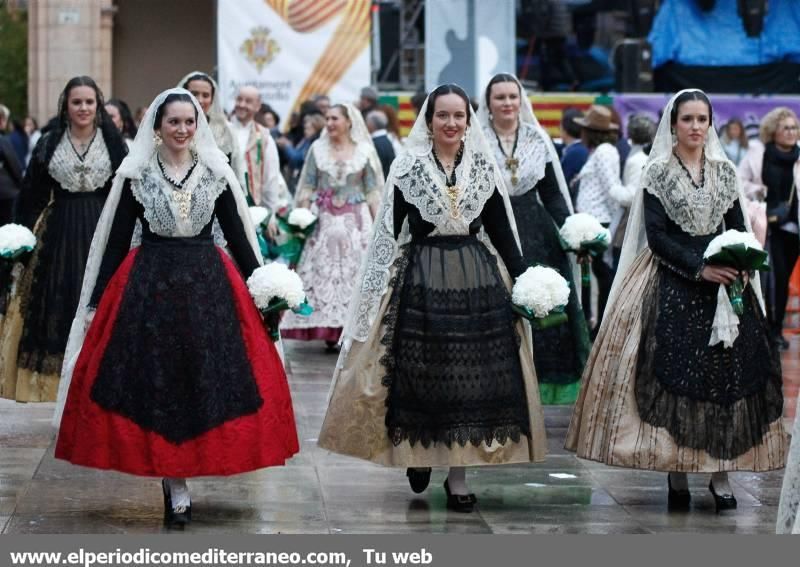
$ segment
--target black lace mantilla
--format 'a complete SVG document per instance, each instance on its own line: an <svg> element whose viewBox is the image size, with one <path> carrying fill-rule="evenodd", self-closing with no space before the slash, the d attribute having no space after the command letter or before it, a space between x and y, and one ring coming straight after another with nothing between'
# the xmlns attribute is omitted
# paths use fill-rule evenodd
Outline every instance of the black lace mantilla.
<svg viewBox="0 0 800 567"><path fill-rule="evenodd" d="M734 459L758 444L773 422L781 417L783 404L780 362L769 341L766 325L754 294L749 287L745 293L745 313L740 317L739 336L731 348L724 348L722 344L708 346L715 311L718 285L691 281L660 265L654 282L645 293L636 393L641 419L653 426L666 428L679 445L704 450L715 458Z"/></svg>
<svg viewBox="0 0 800 567"><path fill-rule="evenodd" d="M144 429L153 431L176 444L192 439L232 419L255 412L263 405L246 352L230 283L212 239L159 239L153 236L153 242L144 242L134 262L109 342L104 353L91 394L92 399L102 407L127 417Z"/></svg>
<svg viewBox="0 0 800 567"><path fill-rule="evenodd" d="M514 315L510 308L510 298L500 277L496 260L475 237L455 236L451 237L429 237L406 246L397 260L392 299L383 320L387 330L381 342L388 348L381 361L387 371L382 382L388 390L386 423L389 437L396 446L407 439L413 447L417 442L426 448L443 442L447 447L499 443L518 442L522 435L530 436L528 409L518 352L520 341L514 329Z"/></svg>

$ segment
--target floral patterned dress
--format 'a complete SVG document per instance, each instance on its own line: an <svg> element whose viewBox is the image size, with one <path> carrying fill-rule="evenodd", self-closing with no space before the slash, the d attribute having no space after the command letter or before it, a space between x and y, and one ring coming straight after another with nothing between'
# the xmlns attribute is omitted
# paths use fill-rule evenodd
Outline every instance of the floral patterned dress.
<svg viewBox="0 0 800 567"><path fill-rule="evenodd" d="M375 151L366 143L357 145L352 158L347 162L334 160L329 150L329 145L320 140L314 143L309 151L296 198L297 203L310 202L310 208L318 218L316 229L308 239L296 270L304 282L309 304L315 309L311 316L300 316L290 313L282 324L282 337L292 339L338 341L347 316L353 286L357 279L362 261L368 247L373 221L368 205L380 200L381 176L371 164L370 153Z"/></svg>

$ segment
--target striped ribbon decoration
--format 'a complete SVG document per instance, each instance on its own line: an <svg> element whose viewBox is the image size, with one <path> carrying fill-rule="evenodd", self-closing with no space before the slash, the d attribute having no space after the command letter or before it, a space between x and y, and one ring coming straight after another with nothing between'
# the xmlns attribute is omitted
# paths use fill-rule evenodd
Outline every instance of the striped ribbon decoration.
<svg viewBox="0 0 800 567"><path fill-rule="evenodd" d="M365 48L369 45L371 30L371 0L264 0L294 31L307 33L314 31L336 17L342 15L341 20L335 30L331 41L314 67L292 106L291 112L297 111L302 102L317 94L327 94L334 85L338 83Z"/></svg>

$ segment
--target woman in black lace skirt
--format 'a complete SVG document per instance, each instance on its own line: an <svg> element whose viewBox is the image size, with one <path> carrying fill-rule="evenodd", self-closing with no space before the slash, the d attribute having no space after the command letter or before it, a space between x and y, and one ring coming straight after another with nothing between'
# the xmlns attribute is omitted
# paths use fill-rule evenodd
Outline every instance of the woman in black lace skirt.
<svg viewBox="0 0 800 567"><path fill-rule="evenodd" d="M37 246L17 282L16 291L9 304L0 339L0 396L20 401L55 401L70 326L76 310L90 244L115 171L127 153L127 146L105 110L101 91L91 77L82 76L71 79L64 88L59 101L59 120L55 129L42 136L35 148L23 181L15 221L33 230L37 238Z"/></svg>
<svg viewBox="0 0 800 567"><path fill-rule="evenodd" d="M477 499L467 489L464 466L540 461L544 455L544 431L527 325L516 320L511 308L510 279L527 269L518 247L511 209L500 175L463 89L445 84L432 92L407 141L406 150L395 160L385 189L381 213L344 332L344 346L334 379L332 395L319 440L321 447L387 465L405 467L413 490L421 493L429 483L432 465L450 467L445 487L450 509L471 512Z"/></svg>
<svg viewBox="0 0 800 567"><path fill-rule="evenodd" d="M191 502L184 478L235 474L281 464L298 451L292 404L282 362L244 281L261 264L254 231L243 194L224 154L219 150L195 98L183 88L163 92L150 106L128 157L121 165L93 240L79 306L69 339L56 418L64 407L54 456L78 465L162 478L166 521L183 524L191 520ZM212 220L217 219L228 242L231 258L213 243ZM130 249L135 223L142 224L142 245Z"/></svg>
<svg viewBox="0 0 800 567"><path fill-rule="evenodd" d="M503 73L492 78L486 89L484 101L478 113L487 141L492 148L508 192L519 232L523 255L528 265L542 264L557 269L571 284L572 291L566 310L569 320L567 324L533 331L534 357L542 404L572 404L577 397L580 378L590 349L589 335L579 296L574 283L574 264L561 245L558 229L573 211L568 190L555 149L547 134L539 125L526 94L515 76Z"/></svg>
<svg viewBox="0 0 800 567"><path fill-rule="evenodd" d="M582 457L612 465L669 472L669 505L675 508L688 508L690 501L686 472L712 472L710 487L718 510L737 507L725 471L738 470L765 471L784 467L787 442L781 421L783 399L780 361L770 341L758 281L751 279L745 291L745 312L734 322L724 286L738 275L734 269L707 264L702 257L711 239L728 229L747 230L735 169L725 155L712 125L712 107L702 91L690 90L677 94L666 108L631 211L618 274L610 299L609 309L589 359L567 439L567 447Z"/></svg>

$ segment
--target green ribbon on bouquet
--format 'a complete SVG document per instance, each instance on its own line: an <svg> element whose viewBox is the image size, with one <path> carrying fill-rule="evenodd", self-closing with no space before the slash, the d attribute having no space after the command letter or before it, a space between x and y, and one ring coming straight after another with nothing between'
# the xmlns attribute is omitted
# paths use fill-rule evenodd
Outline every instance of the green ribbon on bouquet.
<svg viewBox="0 0 800 567"><path fill-rule="evenodd" d="M610 244L605 234L600 234L594 240L582 241L578 249L573 249L559 236L562 246L565 251L576 253L578 257L585 256L597 257L602 255L608 248ZM582 287L586 288L590 287L591 277L590 263L585 262L580 264L581 268L581 281Z"/></svg>
<svg viewBox="0 0 800 567"><path fill-rule="evenodd" d="M288 216L283 216L276 213L276 219L279 227L282 233L279 237L280 242L272 245L277 254L288 261L290 265L296 265L299 261L301 255L306 241L313 233L318 220L316 220L306 227L301 228L288 222Z"/></svg>
<svg viewBox="0 0 800 567"><path fill-rule="evenodd" d="M261 313L267 326L269 336L273 342L277 342L280 338L279 325L283 311L290 309L287 301L281 298L273 298L269 303L267 307L260 310ZM309 305L306 298L298 307L291 309L294 313L303 316L309 316L314 312L313 307Z"/></svg>
<svg viewBox="0 0 800 567"><path fill-rule="evenodd" d="M512 310L517 314L529 320L533 328L537 330L541 330L560 325L568 322L568 317L565 311L565 306L561 306L554 309L544 317L536 317L532 310L526 307L515 304L512 304Z"/></svg>
<svg viewBox="0 0 800 567"><path fill-rule="evenodd" d="M30 246L22 246L15 249L8 249L6 248L0 249L0 258L11 261L15 261L19 258L25 254L32 252L34 247Z"/></svg>
<svg viewBox="0 0 800 567"><path fill-rule="evenodd" d="M771 270L768 258L768 253L763 250L748 247L743 244L736 244L723 247L719 252L705 259L706 265L718 265L733 268L741 272L746 271L767 271ZM741 274L730 284L726 286L729 298L734 312L741 316L744 312L743 294L745 285Z"/></svg>

